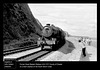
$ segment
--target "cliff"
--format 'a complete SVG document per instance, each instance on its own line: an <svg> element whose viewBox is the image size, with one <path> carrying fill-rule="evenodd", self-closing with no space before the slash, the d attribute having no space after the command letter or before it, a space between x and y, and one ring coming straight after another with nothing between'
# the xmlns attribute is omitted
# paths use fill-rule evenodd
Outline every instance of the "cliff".
<svg viewBox="0 0 100 70"><path fill-rule="evenodd" d="M17 41L30 37L34 37L32 38L37 39L40 35L41 37L41 31L43 27L39 21L39 20L34 17L31 12L30 9L27 4L23 3L4 3L3 6L3 42L4 46L6 44L12 43L11 42L16 40Z"/></svg>

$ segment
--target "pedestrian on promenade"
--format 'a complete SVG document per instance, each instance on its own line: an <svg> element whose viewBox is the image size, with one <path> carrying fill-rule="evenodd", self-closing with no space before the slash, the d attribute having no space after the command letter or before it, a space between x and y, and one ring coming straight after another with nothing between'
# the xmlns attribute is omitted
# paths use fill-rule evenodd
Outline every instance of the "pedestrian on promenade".
<svg viewBox="0 0 100 70"><path fill-rule="evenodd" d="M86 45L85 40L84 38L81 38L81 40L79 40L79 44L81 44L82 49L82 53L85 58L86 56L86 48L85 43Z"/></svg>
<svg viewBox="0 0 100 70"><path fill-rule="evenodd" d="M90 47L91 46L91 42L92 42L90 38L88 43Z"/></svg>

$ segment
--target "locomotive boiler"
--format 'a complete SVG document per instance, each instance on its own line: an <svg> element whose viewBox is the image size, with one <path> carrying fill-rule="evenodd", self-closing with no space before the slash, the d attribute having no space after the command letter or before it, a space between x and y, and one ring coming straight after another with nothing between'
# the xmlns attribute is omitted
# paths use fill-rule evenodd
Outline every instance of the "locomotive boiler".
<svg viewBox="0 0 100 70"><path fill-rule="evenodd" d="M38 38L37 44L39 44L37 45L41 47L41 50L43 50L45 46L49 46L51 50L57 50L58 49L65 44L65 39L66 33L60 28L53 25L47 24L47 25L43 27L42 33L42 37L40 38Z"/></svg>

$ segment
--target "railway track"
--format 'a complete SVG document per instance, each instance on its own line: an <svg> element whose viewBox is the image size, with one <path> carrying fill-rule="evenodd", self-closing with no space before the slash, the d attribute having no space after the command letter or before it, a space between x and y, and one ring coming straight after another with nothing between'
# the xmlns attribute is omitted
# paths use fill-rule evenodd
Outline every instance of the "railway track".
<svg viewBox="0 0 100 70"><path fill-rule="evenodd" d="M8 55L6 55L2 58L5 60L10 60L23 61L33 61L37 60L37 59L42 57L51 52L52 52L52 51L48 49L47 50L43 49L45 50L41 50L41 47L37 48L34 49L33 47L33 49L31 48L25 51L25 48L24 51L19 50L21 51L19 52L16 51L16 53L12 53Z"/></svg>
<svg viewBox="0 0 100 70"><path fill-rule="evenodd" d="M7 51L3 51L3 55L6 56L4 55L8 55L20 52L32 49L39 47L36 45L30 45L32 46L28 46L24 47L11 50Z"/></svg>
<svg viewBox="0 0 100 70"><path fill-rule="evenodd" d="M18 61L36 61L37 59L42 57L48 54L49 53L53 51L44 50L40 50L42 51L38 51L36 52L23 57L16 59Z"/></svg>

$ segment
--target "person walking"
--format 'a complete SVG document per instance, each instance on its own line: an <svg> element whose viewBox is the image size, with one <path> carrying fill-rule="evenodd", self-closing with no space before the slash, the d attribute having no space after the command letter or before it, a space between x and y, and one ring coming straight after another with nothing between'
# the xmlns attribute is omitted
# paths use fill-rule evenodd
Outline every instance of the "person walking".
<svg viewBox="0 0 100 70"><path fill-rule="evenodd" d="M91 46L91 42L92 42L90 38L88 43L90 47Z"/></svg>
<svg viewBox="0 0 100 70"><path fill-rule="evenodd" d="M82 54L85 58L86 56L86 48L85 43L86 45L85 40L84 38L81 38L81 40L79 40L79 44L81 44L82 50Z"/></svg>

